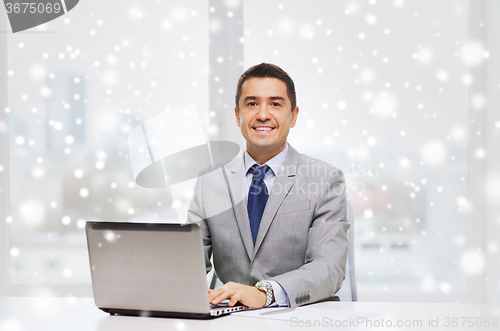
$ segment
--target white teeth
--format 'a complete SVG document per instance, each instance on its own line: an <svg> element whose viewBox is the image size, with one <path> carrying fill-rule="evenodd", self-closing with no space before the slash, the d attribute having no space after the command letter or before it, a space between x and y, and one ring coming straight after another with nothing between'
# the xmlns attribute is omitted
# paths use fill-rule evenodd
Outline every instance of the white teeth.
<svg viewBox="0 0 500 331"><path fill-rule="evenodd" d="M268 127L257 127L256 130L272 130L272 128Z"/></svg>

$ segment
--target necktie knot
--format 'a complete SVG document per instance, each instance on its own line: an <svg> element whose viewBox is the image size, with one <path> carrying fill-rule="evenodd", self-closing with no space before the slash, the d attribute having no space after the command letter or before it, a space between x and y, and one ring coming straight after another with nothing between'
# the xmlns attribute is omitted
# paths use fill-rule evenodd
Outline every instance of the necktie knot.
<svg viewBox="0 0 500 331"><path fill-rule="evenodd" d="M264 179L266 172L270 170L270 167L267 165L261 166L257 164L254 164L249 170L249 172L253 175L252 180L252 181L257 180L263 180L263 177Z"/></svg>

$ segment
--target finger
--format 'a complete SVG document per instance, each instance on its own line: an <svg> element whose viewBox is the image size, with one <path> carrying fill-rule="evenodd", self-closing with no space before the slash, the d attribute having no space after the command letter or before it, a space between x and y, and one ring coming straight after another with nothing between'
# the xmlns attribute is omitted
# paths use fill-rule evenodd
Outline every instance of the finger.
<svg viewBox="0 0 500 331"><path fill-rule="evenodd" d="M223 286L212 290L209 290L209 300L210 302L222 293L224 292L224 290Z"/></svg>
<svg viewBox="0 0 500 331"><path fill-rule="evenodd" d="M213 289L210 293L209 291L209 301L212 302L212 300L213 300L220 294L214 290Z"/></svg>
<svg viewBox="0 0 500 331"><path fill-rule="evenodd" d="M239 293L237 293L233 295L230 300L228 304L231 307L235 305L241 298L241 294Z"/></svg>
<svg viewBox="0 0 500 331"><path fill-rule="evenodd" d="M231 297L231 293L227 292L223 292L210 302L214 305L216 305L223 301L223 300L227 299Z"/></svg>

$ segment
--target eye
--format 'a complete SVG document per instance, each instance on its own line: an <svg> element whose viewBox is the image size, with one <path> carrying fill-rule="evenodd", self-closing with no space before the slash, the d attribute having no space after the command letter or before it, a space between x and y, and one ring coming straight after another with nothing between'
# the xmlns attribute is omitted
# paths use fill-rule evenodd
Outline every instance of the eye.
<svg viewBox="0 0 500 331"><path fill-rule="evenodd" d="M272 106L276 107L280 107L281 105L281 104L277 102L273 102L272 105Z"/></svg>
<svg viewBox="0 0 500 331"><path fill-rule="evenodd" d="M246 105L251 106L256 106L256 103L254 102L250 102Z"/></svg>

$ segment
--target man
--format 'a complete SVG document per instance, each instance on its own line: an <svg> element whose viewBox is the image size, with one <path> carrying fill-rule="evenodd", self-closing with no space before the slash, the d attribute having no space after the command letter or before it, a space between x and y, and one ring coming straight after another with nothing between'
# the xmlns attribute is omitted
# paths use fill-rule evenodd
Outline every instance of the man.
<svg viewBox="0 0 500 331"><path fill-rule="evenodd" d="M211 270L210 256L212 252L216 275L225 285L209 291L210 302L215 305L228 298L230 307L239 302L252 308L272 306L287 306L294 307L333 297L340 288L345 275L348 242L347 235L345 184L342 172L329 164L298 153L287 141L289 130L295 126L299 111L296 102L294 83L287 73L275 65L263 63L248 69L240 78L237 86L235 115L236 121L246 141L246 151L226 165L199 177L195 189L195 194L188 212L189 222L199 222L203 233L207 271Z"/></svg>

